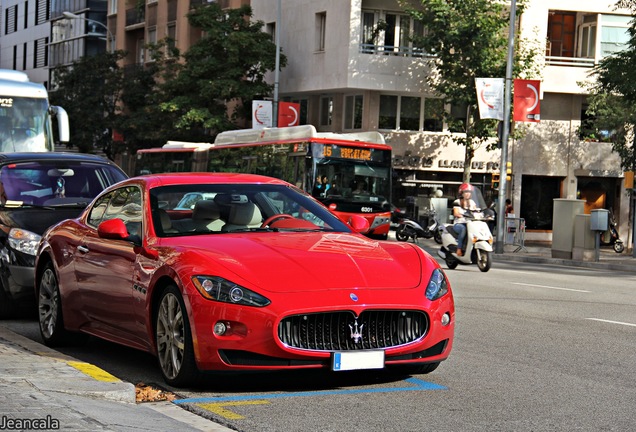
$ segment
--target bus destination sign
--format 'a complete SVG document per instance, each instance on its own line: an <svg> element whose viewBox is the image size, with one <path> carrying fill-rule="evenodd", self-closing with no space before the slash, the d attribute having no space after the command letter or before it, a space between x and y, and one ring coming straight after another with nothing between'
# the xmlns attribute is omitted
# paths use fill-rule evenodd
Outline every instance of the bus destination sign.
<svg viewBox="0 0 636 432"><path fill-rule="evenodd" d="M323 156L326 157L354 160L367 161L375 161L380 162L385 160L385 151L373 149L365 148L345 147L332 144L330 145L323 145Z"/></svg>

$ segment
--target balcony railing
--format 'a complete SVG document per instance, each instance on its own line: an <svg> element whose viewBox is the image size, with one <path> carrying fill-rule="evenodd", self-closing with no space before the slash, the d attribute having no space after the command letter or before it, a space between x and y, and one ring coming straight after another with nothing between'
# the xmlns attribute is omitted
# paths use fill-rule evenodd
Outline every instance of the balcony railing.
<svg viewBox="0 0 636 432"><path fill-rule="evenodd" d="M359 52L364 54L387 55L409 57L416 57L423 58L421 57L431 58L435 56L428 54L421 49L407 46L390 46L384 45L364 44L360 44L359 48Z"/></svg>
<svg viewBox="0 0 636 432"><path fill-rule="evenodd" d="M551 56L545 56L545 65L558 66L581 67L590 68L594 67L595 63L595 59L591 58L565 57Z"/></svg>
<svg viewBox="0 0 636 432"><path fill-rule="evenodd" d="M130 26L146 22L145 21L145 8L134 8L126 10L126 26Z"/></svg>

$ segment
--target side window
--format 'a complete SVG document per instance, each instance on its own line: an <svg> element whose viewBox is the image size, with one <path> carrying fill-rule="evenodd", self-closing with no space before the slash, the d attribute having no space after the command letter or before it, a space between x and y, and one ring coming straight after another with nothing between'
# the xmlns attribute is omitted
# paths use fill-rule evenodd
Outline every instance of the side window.
<svg viewBox="0 0 636 432"><path fill-rule="evenodd" d="M110 219L119 218L123 220L127 228L130 235L142 235L142 215L141 192L137 187L131 186L118 189L101 198L95 205L91 211L88 218L88 222L91 226L96 227L102 222Z"/></svg>
<svg viewBox="0 0 636 432"><path fill-rule="evenodd" d="M95 204L88 215L87 222L91 227L97 228L102 221L104 216L105 211L111 198L113 194L112 192L101 197Z"/></svg>

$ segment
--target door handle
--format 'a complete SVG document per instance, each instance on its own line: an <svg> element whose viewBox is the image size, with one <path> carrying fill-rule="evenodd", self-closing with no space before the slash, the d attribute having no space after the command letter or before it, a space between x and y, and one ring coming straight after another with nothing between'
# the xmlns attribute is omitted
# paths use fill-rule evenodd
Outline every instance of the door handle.
<svg viewBox="0 0 636 432"><path fill-rule="evenodd" d="M78 246L77 250L82 253L84 253L84 254L89 252L89 249L85 246Z"/></svg>

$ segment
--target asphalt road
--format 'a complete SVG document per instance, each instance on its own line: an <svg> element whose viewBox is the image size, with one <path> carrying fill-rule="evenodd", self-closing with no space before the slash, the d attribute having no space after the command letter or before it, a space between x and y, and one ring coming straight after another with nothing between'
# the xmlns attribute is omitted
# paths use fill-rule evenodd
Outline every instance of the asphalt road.
<svg viewBox="0 0 636 432"><path fill-rule="evenodd" d="M207 379L197 389L175 390L181 406L239 431L335 431L352 430L375 431L590 431L631 431L636 420L636 353L636 274L611 271L498 261L488 273L481 273L474 265L447 271L456 299L456 340L450 359L429 375L393 376L371 372L349 374L293 373L247 375ZM60 350L65 353L94 364L127 381L163 385L155 359L149 355L94 339L84 346ZM38 340L37 324L32 321L4 322L14 331Z"/></svg>

